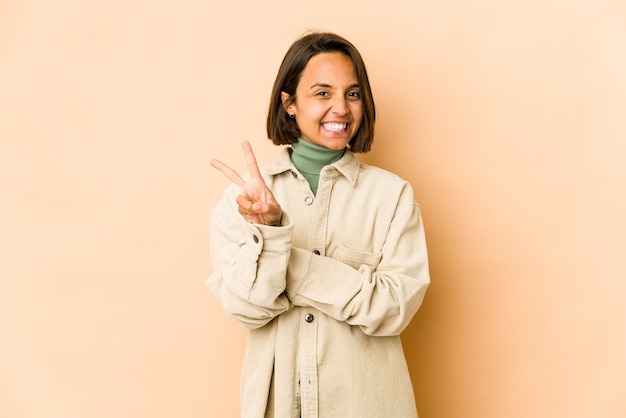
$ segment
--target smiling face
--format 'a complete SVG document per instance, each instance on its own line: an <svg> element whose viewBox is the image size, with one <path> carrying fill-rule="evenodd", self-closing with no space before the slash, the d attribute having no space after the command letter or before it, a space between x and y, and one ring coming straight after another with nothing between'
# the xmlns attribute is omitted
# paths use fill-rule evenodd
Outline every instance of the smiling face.
<svg viewBox="0 0 626 418"><path fill-rule="evenodd" d="M294 115L297 124L301 132L301 137L308 142L336 150L345 148L360 127L363 116L363 109L360 90L357 77L352 62L348 56L338 52L316 54L310 59L303 71L297 87L294 101L287 93L283 92L281 96L285 109L290 115Z"/></svg>

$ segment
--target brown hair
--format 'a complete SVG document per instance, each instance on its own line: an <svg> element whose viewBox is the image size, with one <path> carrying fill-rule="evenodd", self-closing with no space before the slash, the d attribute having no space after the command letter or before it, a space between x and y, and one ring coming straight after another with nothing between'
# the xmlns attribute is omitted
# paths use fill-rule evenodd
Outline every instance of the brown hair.
<svg viewBox="0 0 626 418"><path fill-rule="evenodd" d="M291 144L297 142L300 132L295 119L290 118L285 110L281 97L281 92L286 92L290 97L290 101L296 101L295 93L303 71L311 58L319 53L334 52L342 53L351 59L357 78L360 87L363 110L363 117L360 127L348 144L352 152L363 153L370 151L374 136L374 128L376 112L372 93L364 62L360 54L354 45L340 36L327 32L315 32L305 35L293 43L287 52L281 64L272 90L267 120L267 134L274 144L279 145Z"/></svg>

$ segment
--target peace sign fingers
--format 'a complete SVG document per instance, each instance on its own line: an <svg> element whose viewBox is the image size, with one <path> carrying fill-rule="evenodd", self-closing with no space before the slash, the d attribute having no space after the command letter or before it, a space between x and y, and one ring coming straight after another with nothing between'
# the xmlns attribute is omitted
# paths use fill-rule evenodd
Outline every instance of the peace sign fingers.
<svg viewBox="0 0 626 418"><path fill-rule="evenodd" d="M262 180L261 174L255 157L250 144L248 141L243 141L242 146L251 179ZM211 160L211 165L222 173L234 183L243 189L246 183L246 182L237 172L221 161L216 159Z"/></svg>
<svg viewBox="0 0 626 418"><path fill-rule="evenodd" d="M221 172L241 189L241 193L237 199L239 212L247 221L268 225L279 225L282 215L282 209L267 186L261 175L257 162L249 142L243 141L242 146L249 173L249 179L245 180L234 170L219 160L215 159L211 161L211 165Z"/></svg>

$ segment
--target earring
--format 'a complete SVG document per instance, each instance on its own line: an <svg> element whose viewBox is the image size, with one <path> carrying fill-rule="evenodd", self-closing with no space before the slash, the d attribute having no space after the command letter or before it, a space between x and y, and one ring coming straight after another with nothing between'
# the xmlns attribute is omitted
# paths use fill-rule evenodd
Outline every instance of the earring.
<svg viewBox="0 0 626 418"><path fill-rule="evenodd" d="M289 114L289 116L292 120L293 119L295 118L295 114Z"/></svg>

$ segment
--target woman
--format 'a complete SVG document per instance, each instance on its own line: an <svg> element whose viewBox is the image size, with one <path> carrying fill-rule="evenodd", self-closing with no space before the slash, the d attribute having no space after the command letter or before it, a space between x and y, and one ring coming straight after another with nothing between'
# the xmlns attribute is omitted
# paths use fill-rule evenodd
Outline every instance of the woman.
<svg viewBox="0 0 626 418"><path fill-rule="evenodd" d="M419 307L430 280L422 219L410 185L392 173L360 163L354 154L369 151L374 138L375 107L363 59L352 43L332 33L311 33L297 40L289 49L281 65L272 92L267 124L268 137L277 145L287 145L274 162L260 171L249 142L242 145L250 176L245 179L219 160L212 160L212 165L233 181L211 215L211 253L215 271L206 283L228 315L250 330L242 372L241 417L416 417L414 396L399 336Z"/></svg>

